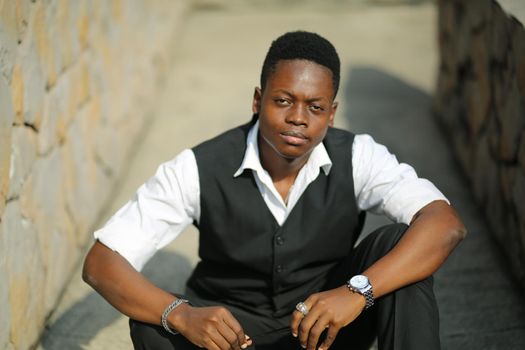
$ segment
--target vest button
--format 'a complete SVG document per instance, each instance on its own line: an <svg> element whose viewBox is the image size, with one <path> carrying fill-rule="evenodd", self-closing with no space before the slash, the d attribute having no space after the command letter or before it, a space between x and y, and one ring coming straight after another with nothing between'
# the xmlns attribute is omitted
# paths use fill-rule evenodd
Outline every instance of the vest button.
<svg viewBox="0 0 525 350"><path fill-rule="evenodd" d="M275 267L275 271L278 273L279 273L283 272L284 268L282 265L278 265Z"/></svg>
<svg viewBox="0 0 525 350"><path fill-rule="evenodd" d="M283 245L284 243L284 238L281 236L277 236L276 239L276 244L279 245Z"/></svg>

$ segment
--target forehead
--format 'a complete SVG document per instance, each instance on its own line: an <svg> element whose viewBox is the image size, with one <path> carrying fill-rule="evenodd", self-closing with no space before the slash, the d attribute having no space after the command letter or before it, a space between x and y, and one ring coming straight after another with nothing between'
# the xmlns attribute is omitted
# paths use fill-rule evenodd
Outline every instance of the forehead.
<svg viewBox="0 0 525 350"><path fill-rule="evenodd" d="M331 70L324 66L308 60L303 60L296 59L292 60L282 60L278 61L267 80L267 87L271 89L281 89L306 92L332 96L334 92L333 89L333 76Z"/></svg>

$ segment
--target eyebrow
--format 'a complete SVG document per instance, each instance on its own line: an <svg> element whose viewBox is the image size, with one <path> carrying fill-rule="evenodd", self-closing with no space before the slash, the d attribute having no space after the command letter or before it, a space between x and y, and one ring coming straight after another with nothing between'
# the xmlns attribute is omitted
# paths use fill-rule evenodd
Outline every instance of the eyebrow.
<svg viewBox="0 0 525 350"><path fill-rule="evenodd" d="M283 93L291 97L295 97L296 96L292 93L286 90L282 89L277 89L271 92L274 93L279 93L277 92ZM326 100L326 98L322 97L314 97L306 100L308 102L314 102L324 100Z"/></svg>

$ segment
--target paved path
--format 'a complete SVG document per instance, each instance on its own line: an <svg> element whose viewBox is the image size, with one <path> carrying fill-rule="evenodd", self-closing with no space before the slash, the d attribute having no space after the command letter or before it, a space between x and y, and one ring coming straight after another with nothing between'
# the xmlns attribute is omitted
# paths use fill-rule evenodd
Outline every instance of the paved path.
<svg viewBox="0 0 525 350"><path fill-rule="evenodd" d="M253 87L257 85L263 57L271 40L283 32L300 28L317 31L333 41L342 58L342 78L337 125L357 131L370 133L396 153L400 159L414 165L420 174L434 181L458 208L470 231L470 235L436 275L435 287L441 310L443 349L525 349L525 310L523 296L507 273L505 266L486 230L486 225L476 208L462 178L458 173L448 148L430 115L430 96L436 70L435 25L435 9L429 5L411 7L363 8L320 12L313 10L275 12L246 10L197 12L188 18L185 30L175 44L178 49L171 68L166 74L166 85L158 101L157 112L107 215L118 209L153 172L159 163L171 158L183 149L243 122L249 117ZM131 349L127 321L80 281L80 269L67 289L61 304L52 319L38 350L89 349ZM196 231L189 230L156 256L145 268L145 274L159 285L173 291L181 291L185 281L197 259ZM379 217L369 217L367 228L383 223Z"/></svg>

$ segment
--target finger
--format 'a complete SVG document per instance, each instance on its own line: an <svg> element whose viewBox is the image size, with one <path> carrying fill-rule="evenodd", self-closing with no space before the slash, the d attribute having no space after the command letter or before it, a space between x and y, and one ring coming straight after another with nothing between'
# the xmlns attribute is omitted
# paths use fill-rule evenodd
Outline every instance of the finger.
<svg viewBox="0 0 525 350"><path fill-rule="evenodd" d="M232 347L230 343L221 333L218 329L217 330L210 334L210 338L215 345L221 350L228 350L232 349ZM234 347L233 349L239 350L239 347Z"/></svg>
<svg viewBox="0 0 525 350"><path fill-rule="evenodd" d="M224 324L218 327L218 331L228 343L231 349L237 350L241 350L241 344L245 343L240 343L236 334L225 322Z"/></svg>
<svg viewBox="0 0 525 350"><path fill-rule="evenodd" d="M307 349L309 350L313 350L317 349L317 345L319 341L319 337L321 336L322 332L326 330L328 327L329 323L329 319L325 316L321 315L310 330L308 337Z"/></svg>
<svg viewBox="0 0 525 350"><path fill-rule="evenodd" d="M245 345L248 341L249 337L245 334L243 329L241 325L240 324L230 312L228 312L223 319L226 325L230 328L237 340L237 342L241 348L245 348L249 345Z"/></svg>
<svg viewBox="0 0 525 350"><path fill-rule="evenodd" d="M312 328L317 320L318 316L315 312L310 312L309 314L302 319L299 325L298 330L298 338L301 345L305 348L306 348L311 328Z"/></svg>
<svg viewBox="0 0 525 350"><path fill-rule="evenodd" d="M299 326L305 316L305 315L298 311L299 310L294 310L292 314L292 317L290 325L291 330L293 337L297 337L299 333ZM305 300L304 303L309 311L312 307L315 303L315 297L311 296Z"/></svg>
<svg viewBox="0 0 525 350"><path fill-rule="evenodd" d="M325 339L321 345L320 344L319 350L325 350L329 349L329 348L335 340L336 337L340 329L341 328L331 325L328 329L328 331Z"/></svg>
<svg viewBox="0 0 525 350"><path fill-rule="evenodd" d="M199 347L204 348L210 350L222 350L211 338L207 338L203 343L201 347L199 344Z"/></svg>
<svg viewBox="0 0 525 350"><path fill-rule="evenodd" d="M296 309L292 314L291 324L290 325L291 331L293 336L296 337L298 336L298 328L300 323L304 317L304 315L298 311Z"/></svg>
<svg viewBox="0 0 525 350"><path fill-rule="evenodd" d="M251 344L253 344L253 340L247 335L245 333L246 341L245 343L246 347L253 345ZM242 346L241 347L242 349Z"/></svg>

